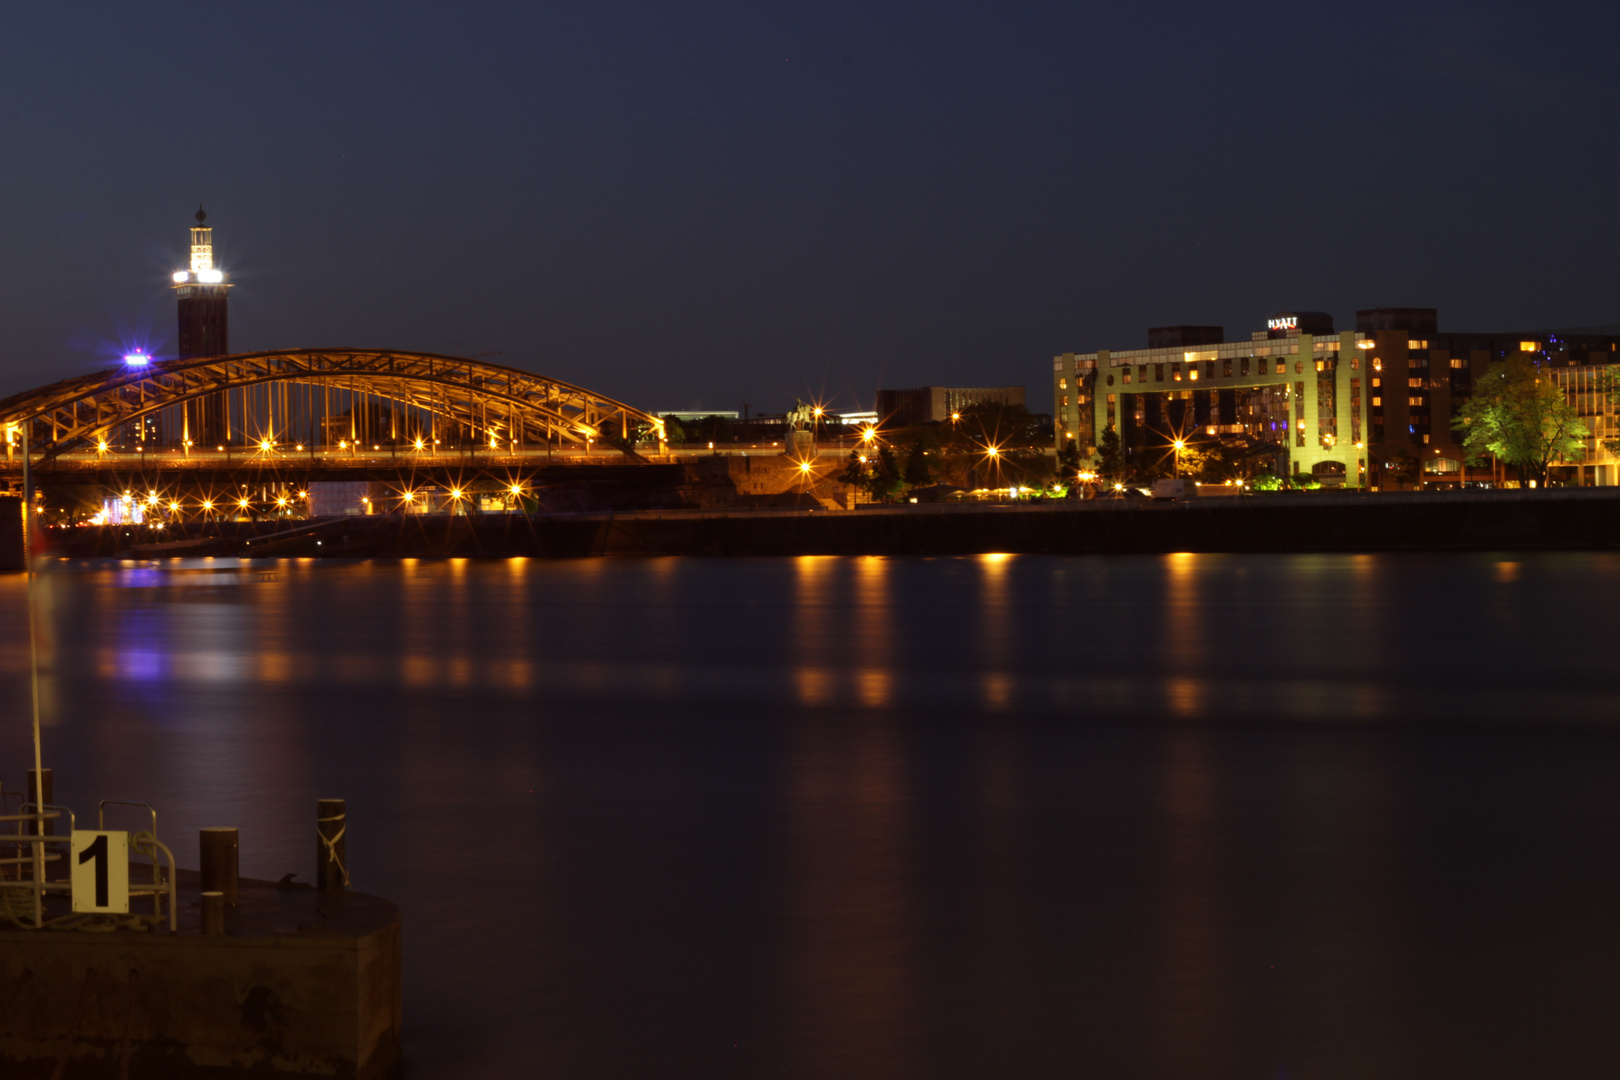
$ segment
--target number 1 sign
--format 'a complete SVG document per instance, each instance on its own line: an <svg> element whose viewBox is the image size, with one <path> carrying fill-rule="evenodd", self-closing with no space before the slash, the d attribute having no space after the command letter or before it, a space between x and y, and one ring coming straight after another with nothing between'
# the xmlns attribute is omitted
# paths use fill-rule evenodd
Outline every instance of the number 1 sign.
<svg viewBox="0 0 1620 1080"><path fill-rule="evenodd" d="M124 831L75 831L71 833L70 872L73 912L127 913L129 909L129 874L128 833Z"/></svg>

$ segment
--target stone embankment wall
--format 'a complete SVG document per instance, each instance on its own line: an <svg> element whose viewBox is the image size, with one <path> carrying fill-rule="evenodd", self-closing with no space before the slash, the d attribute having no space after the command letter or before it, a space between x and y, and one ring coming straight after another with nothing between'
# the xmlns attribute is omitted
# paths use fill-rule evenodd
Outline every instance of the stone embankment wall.
<svg viewBox="0 0 1620 1080"><path fill-rule="evenodd" d="M404 556L775 555L823 554L948 555L985 553L1216 552L1583 550L1620 548L1620 490L1578 489L1569 491L1356 495L1296 494L1155 504L1115 501L1029 505L929 505L849 511L663 511L626 513L441 516L383 516L288 523L220 523L177 528L155 535L125 528L54 530L47 542L58 555L400 557Z"/></svg>

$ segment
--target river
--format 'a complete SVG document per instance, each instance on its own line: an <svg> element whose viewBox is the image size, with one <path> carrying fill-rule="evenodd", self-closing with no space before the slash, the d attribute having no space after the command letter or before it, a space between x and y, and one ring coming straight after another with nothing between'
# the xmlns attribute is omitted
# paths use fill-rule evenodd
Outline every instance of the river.
<svg viewBox="0 0 1620 1080"><path fill-rule="evenodd" d="M243 874L312 876L314 799L348 798L350 868L357 888L397 900L405 912L407 1078L527 1077L1238 1078L1620 1076L1620 683L1615 674L1620 555L1409 555L436 560L58 563L39 579L45 753L59 799L86 814L104 796L157 803L161 834L191 866L198 826L239 825ZM27 762L28 650L17 643L1 653L0 780L19 785ZM6 641L28 640L21 578L0 579Z"/></svg>

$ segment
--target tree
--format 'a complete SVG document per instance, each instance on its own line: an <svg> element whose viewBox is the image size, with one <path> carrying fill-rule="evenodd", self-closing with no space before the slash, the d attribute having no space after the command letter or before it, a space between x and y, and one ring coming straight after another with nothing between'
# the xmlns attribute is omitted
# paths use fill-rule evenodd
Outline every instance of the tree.
<svg viewBox="0 0 1620 1080"><path fill-rule="evenodd" d="M1129 467L1119 434L1111 424L1100 437L1094 464L1099 480L1108 485L1125 480L1129 472Z"/></svg>
<svg viewBox="0 0 1620 1080"><path fill-rule="evenodd" d="M1521 477L1545 486L1548 469L1555 462L1584 456L1585 439L1591 434L1561 388L1539 364L1523 353L1505 362L1492 363L1451 423L1461 435L1471 463L1480 461L1487 451L1506 464L1517 466Z"/></svg>
<svg viewBox="0 0 1620 1080"><path fill-rule="evenodd" d="M931 470L924 441L920 437L913 440L904 464L903 477L906 484L916 487L928 485L932 480Z"/></svg>
<svg viewBox="0 0 1620 1080"><path fill-rule="evenodd" d="M1061 471L1071 476L1079 470L1081 465L1081 456L1078 441L1072 438L1064 438L1056 454L1056 461Z"/></svg>

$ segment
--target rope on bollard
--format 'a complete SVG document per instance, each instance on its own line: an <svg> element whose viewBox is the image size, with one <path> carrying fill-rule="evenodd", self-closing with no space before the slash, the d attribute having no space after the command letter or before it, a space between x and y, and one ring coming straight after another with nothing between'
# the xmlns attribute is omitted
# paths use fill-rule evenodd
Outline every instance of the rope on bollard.
<svg viewBox="0 0 1620 1080"><path fill-rule="evenodd" d="M343 884L346 889L350 887L350 879L347 870L337 852L336 845L343 838L346 831L346 810L333 816L317 818L318 825L330 822L344 822L330 838L318 828L318 837L324 846L328 859L337 866L342 877Z"/></svg>

